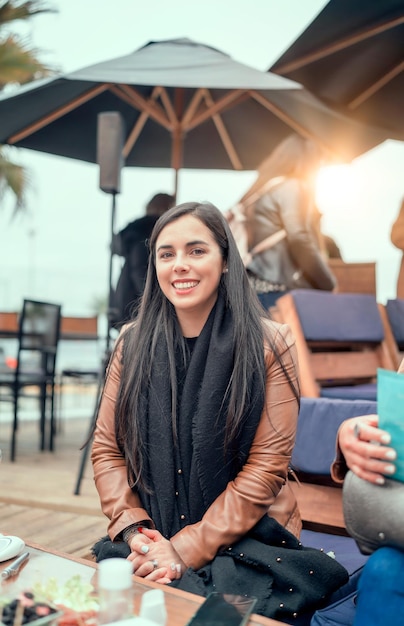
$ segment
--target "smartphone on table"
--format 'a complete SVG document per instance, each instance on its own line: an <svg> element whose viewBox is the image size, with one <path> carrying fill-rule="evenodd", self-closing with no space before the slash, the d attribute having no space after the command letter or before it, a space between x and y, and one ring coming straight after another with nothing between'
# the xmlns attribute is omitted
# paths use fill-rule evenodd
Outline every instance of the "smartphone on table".
<svg viewBox="0 0 404 626"><path fill-rule="evenodd" d="M198 609L186 626L242 626L246 625L257 601L257 598L248 596L211 592Z"/></svg>

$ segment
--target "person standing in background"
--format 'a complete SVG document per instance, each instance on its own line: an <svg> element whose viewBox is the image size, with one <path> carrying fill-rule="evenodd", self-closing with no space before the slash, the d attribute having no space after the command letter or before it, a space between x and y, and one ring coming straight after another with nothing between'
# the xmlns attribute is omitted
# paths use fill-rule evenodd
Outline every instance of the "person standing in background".
<svg viewBox="0 0 404 626"><path fill-rule="evenodd" d="M336 286L336 280L327 263L324 243L321 239L318 210L315 203L315 182L318 171L323 163L324 155L320 147L309 139L293 134L279 144L260 168L260 177L247 194L251 195L265 180L264 191L251 209L251 223L249 249L254 248L269 236L284 231L284 237L271 247L253 256L247 267L253 285L264 308L271 307L282 294L291 289L306 288L332 291Z"/></svg>
<svg viewBox="0 0 404 626"><path fill-rule="evenodd" d="M401 205L398 215L392 226L390 236L391 241L394 246L402 251L403 255L402 255L400 267L397 282L397 298L404 298L404 200L403 198Z"/></svg>
<svg viewBox="0 0 404 626"><path fill-rule="evenodd" d="M138 301L143 292L147 268L149 252L147 243L157 219L166 211L174 205L175 201L174 196L164 193L158 193L152 197L146 206L146 211L144 216L131 222L113 238L112 249L113 253L125 258L114 294L113 303L113 324L118 327L130 319Z"/></svg>

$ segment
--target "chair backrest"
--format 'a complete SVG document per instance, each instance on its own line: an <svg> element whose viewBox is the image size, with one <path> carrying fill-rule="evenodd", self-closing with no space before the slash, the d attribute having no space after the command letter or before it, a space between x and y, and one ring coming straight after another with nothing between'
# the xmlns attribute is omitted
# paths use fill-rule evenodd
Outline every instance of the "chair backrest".
<svg viewBox="0 0 404 626"><path fill-rule="evenodd" d="M277 308L282 322L288 323L295 337L300 367L301 391L303 396L312 397L320 397L322 389L371 383L375 383L378 367L393 370L395 368L386 345L382 320L375 296L367 294L333 293L317 290L301 290L293 290L277 300Z"/></svg>
<svg viewBox="0 0 404 626"><path fill-rule="evenodd" d="M379 308L384 327L384 329L386 340L391 357L396 368L398 368L404 356L404 299L390 299L385 305L379 304Z"/></svg>
<svg viewBox="0 0 404 626"><path fill-rule="evenodd" d="M18 342L17 376L24 365L24 355L29 354L31 359L36 352L36 360L30 364L36 366L44 370L46 374L53 375L55 370L55 366L58 342L59 342L61 321L61 305L47 302L24 299L23 306L19 321Z"/></svg>
<svg viewBox="0 0 404 626"><path fill-rule="evenodd" d="M337 281L337 291L343 293L353 293L357 294L362 293L376 295L376 262L355 262L347 263L340 259L329 258L328 263Z"/></svg>
<svg viewBox="0 0 404 626"><path fill-rule="evenodd" d="M81 317L73 316L67 317L63 315L61 322L61 328L60 335L61 339L82 340L96 340L99 338L98 327L98 315L93 316Z"/></svg>
<svg viewBox="0 0 404 626"><path fill-rule="evenodd" d="M18 312L4 311L0 311L0 329L3 331L8 331L13 332L18 330L18 319L19 315Z"/></svg>

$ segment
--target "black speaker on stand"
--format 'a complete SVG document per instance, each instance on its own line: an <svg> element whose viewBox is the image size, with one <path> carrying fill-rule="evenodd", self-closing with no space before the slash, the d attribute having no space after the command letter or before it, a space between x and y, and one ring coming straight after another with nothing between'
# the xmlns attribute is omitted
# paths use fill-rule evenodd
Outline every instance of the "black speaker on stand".
<svg viewBox="0 0 404 626"><path fill-rule="evenodd" d="M123 166L124 124L121 113L113 111L98 114L97 123L97 162L99 166L99 187L106 193L110 193L112 198L111 211L111 222L109 268L107 323L107 327L105 351L98 378L96 400L87 438L82 450L82 454L74 495L79 495L93 433L94 427L98 412L98 408L106 370L111 353L111 340L112 320L114 319L113 300L114 291L112 283L113 260L112 243L115 232L116 196L121 190L121 171Z"/></svg>

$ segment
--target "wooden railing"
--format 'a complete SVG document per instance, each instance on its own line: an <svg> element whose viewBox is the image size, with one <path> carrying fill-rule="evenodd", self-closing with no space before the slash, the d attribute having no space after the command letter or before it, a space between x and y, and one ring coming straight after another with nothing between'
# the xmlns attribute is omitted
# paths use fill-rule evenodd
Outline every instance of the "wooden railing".
<svg viewBox="0 0 404 626"><path fill-rule="evenodd" d="M0 312L0 329L7 331L14 332L18 332L18 318L19 314L16 312Z"/></svg>
<svg viewBox="0 0 404 626"><path fill-rule="evenodd" d="M61 327L61 339L80 340L94 340L98 339L98 316L86 317L66 317L62 316Z"/></svg>
<svg viewBox="0 0 404 626"><path fill-rule="evenodd" d="M98 339L98 316L84 316L80 317L74 316L62 316L60 338L64 340L94 340ZM8 336L10 337L17 336L18 330L18 322L19 312L0 312L0 335L3 331L3 336Z"/></svg>

